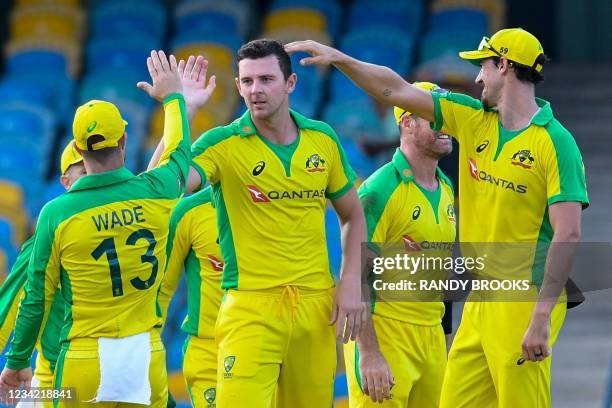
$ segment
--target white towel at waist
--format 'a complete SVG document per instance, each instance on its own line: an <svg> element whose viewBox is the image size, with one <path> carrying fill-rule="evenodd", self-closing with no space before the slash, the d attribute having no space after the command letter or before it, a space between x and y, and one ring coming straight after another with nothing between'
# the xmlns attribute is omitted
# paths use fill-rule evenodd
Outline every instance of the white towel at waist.
<svg viewBox="0 0 612 408"><path fill-rule="evenodd" d="M128 337L120 338L106 338L102 337L98 339L100 370L100 382L96 397L92 402L106 402L110 401L149 405L151 401L151 388L149 378L149 370L151 358L151 346L150 333L146 332Z"/></svg>

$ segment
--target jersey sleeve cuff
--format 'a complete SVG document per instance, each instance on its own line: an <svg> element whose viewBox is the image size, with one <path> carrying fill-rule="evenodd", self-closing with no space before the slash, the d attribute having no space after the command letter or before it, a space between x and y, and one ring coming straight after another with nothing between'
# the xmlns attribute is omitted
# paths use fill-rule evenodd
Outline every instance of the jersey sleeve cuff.
<svg viewBox="0 0 612 408"><path fill-rule="evenodd" d="M439 131L442 129L443 124L443 120L440 101L440 94L435 92L431 92L432 97L434 105L434 113L435 121L430 123L430 127L432 130Z"/></svg>
<svg viewBox="0 0 612 408"><path fill-rule="evenodd" d="M26 359L22 359L7 357L6 363L6 367L13 370L19 370L30 367L30 359L24 360Z"/></svg>
<svg viewBox="0 0 612 408"><path fill-rule="evenodd" d="M353 187L355 180L353 176L346 184L346 185L339 190L335 192L331 193L326 193L326 198L333 200L341 198L344 195Z"/></svg>
<svg viewBox="0 0 612 408"><path fill-rule="evenodd" d="M548 206L558 202L578 202L582 204L582 209L586 209L589 205L588 199L584 195L578 194L559 194L554 196L553 196L548 199Z"/></svg>
<svg viewBox="0 0 612 408"><path fill-rule="evenodd" d="M201 180L201 182L199 186L192 192L195 192L200 191L206 183L207 178L205 172L202 167L192 160L191 165L196 171L200 176Z"/></svg>
<svg viewBox="0 0 612 408"><path fill-rule="evenodd" d="M165 97L162 103L165 105L173 100L178 99L183 101L184 103L184 98L182 94L180 93L173 93Z"/></svg>

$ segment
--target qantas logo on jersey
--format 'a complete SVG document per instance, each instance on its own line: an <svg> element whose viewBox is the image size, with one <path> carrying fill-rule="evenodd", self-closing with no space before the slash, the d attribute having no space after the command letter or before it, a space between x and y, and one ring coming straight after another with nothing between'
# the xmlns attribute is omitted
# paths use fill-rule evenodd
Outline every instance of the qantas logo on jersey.
<svg viewBox="0 0 612 408"><path fill-rule="evenodd" d="M211 264L213 270L218 271L223 271L223 269L224 263L212 255L207 255L207 257L209 261Z"/></svg>
<svg viewBox="0 0 612 408"><path fill-rule="evenodd" d="M478 169L476 163L473 159L470 158L469 161L470 173L473 179L479 180L478 173Z"/></svg>
<svg viewBox="0 0 612 408"><path fill-rule="evenodd" d="M325 189L315 190L304 190L280 191L272 190L266 193L264 193L261 189L254 185L248 185L247 188L252 198L255 203L271 202L273 200L296 199L325 198Z"/></svg>
<svg viewBox="0 0 612 408"><path fill-rule="evenodd" d="M270 201L265 195L257 186L253 185L248 185L247 188L254 202L258 203L263 202L270 202Z"/></svg>
<svg viewBox="0 0 612 408"><path fill-rule="evenodd" d="M406 249L408 251L420 251L421 249L420 245L413 239L408 235L404 235L402 238Z"/></svg>
<svg viewBox="0 0 612 408"><path fill-rule="evenodd" d="M447 242L434 242L426 241L418 242L408 235L403 235L402 239L403 239L404 244L407 251L437 250L453 251L455 244Z"/></svg>
<svg viewBox="0 0 612 408"><path fill-rule="evenodd" d="M477 166L475 160L470 158L469 161L470 173L473 178L479 181L485 181L505 189L509 189L516 192L520 194L525 194L527 191L527 186L510 181L487 173L481 170L479 171Z"/></svg>

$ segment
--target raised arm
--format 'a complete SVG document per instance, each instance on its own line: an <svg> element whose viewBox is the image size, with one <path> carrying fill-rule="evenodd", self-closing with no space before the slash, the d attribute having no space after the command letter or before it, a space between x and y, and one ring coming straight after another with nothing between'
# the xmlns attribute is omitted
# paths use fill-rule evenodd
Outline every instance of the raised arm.
<svg viewBox="0 0 612 408"><path fill-rule="evenodd" d="M390 105L397 106L414 113L418 116L431 122L435 120L433 100L429 92L414 87L388 67L367 63L351 57L338 50L311 40L288 43L285 48L288 53L303 52L312 55L300 60L300 65L333 65L342 72L358 86L370 95L380 101Z"/></svg>
<svg viewBox="0 0 612 408"><path fill-rule="evenodd" d="M196 113L209 99L216 86L216 78L213 74L206 85L208 62L201 56L190 56L187 61L180 60L178 64L178 72L181 80L187 113L188 122L191 123ZM160 158L165 148L163 138L158 145L148 165L147 171L157 167ZM194 170L190 170L189 179L197 177L199 186L199 173ZM144 82L140 82L136 85L141 89L145 90L147 84ZM188 183L188 185L196 182Z"/></svg>

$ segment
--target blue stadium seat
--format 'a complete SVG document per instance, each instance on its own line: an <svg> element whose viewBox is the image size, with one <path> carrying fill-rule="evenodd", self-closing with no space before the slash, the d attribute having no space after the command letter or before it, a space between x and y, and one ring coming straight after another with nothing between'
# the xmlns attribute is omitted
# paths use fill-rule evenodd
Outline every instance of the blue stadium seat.
<svg viewBox="0 0 612 408"><path fill-rule="evenodd" d="M152 107L156 102L152 99L143 91L136 87L137 81L148 80L150 79L136 72L128 71L123 72L119 70L107 69L93 74L89 74L83 79L79 96L79 104L80 104L92 99L99 99L109 101L115 103L123 99L132 101L148 109Z"/></svg>
<svg viewBox="0 0 612 408"><path fill-rule="evenodd" d="M44 88L38 86L27 81L13 78L5 78L0 83L0 100L8 103L15 102L26 103L45 107L49 107L50 101L51 98Z"/></svg>
<svg viewBox="0 0 612 408"><path fill-rule="evenodd" d="M0 216L0 246L4 248L5 244L6 245L14 246L13 242L14 230L12 223L6 218Z"/></svg>
<svg viewBox="0 0 612 408"><path fill-rule="evenodd" d="M97 38L90 41L86 48L86 59L90 74L102 70L110 69L127 70L137 72L147 79L148 73L146 60L150 55L150 50L161 49L161 43L156 39L152 37L140 36L131 36L119 42L111 38Z"/></svg>
<svg viewBox="0 0 612 408"><path fill-rule="evenodd" d="M255 0L225 0L221 2L216 0L181 0L175 8L175 18L179 20L182 16L195 13L210 12L215 12L230 15L236 20L241 35L245 36L250 28L252 16L256 9L257 3ZM189 27L176 27L180 31L187 31Z"/></svg>
<svg viewBox="0 0 612 408"><path fill-rule="evenodd" d="M243 43L243 40L239 37L237 33L226 33L220 36L218 33L212 32L199 32L195 31L193 32L185 32L171 40L171 49L174 50L182 46L197 43L210 43L219 45L228 48L233 53L238 50Z"/></svg>
<svg viewBox="0 0 612 408"><path fill-rule="evenodd" d="M200 10L188 14L176 15L175 24L177 31L177 37L188 33L196 36L200 33L205 36L215 33L220 37L227 34L239 36L240 29L237 18L230 14L207 10Z"/></svg>
<svg viewBox="0 0 612 408"><path fill-rule="evenodd" d="M14 80L26 82L41 89L45 94L49 95L51 107L55 115L59 120L70 117L71 122L74 111L72 112L75 83L67 73L51 72L46 72L44 76L40 74L40 66L23 67L16 71L9 72L4 78L6 80Z"/></svg>
<svg viewBox="0 0 612 408"><path fill-rule="evenodd" d="M18 253L14 240L14 228L11 222L7 219L3 217L0 217L0 250L2 250L6 256L7 263L10 271L10 268L14 262Z"/></svg>
<svg viewBox="0 0 612 408"><path fill-rule="evenodd" d="M388 1L376 2L371 1L367 2L358 2L354 3L350 10L348 27L353 29L357 28L374 27L378 27L387 29L391 26L397 28L408 34L413 36L419 33L424 15L424 10L422 2L418 1L412 2L392 2Z"/></svg>
<svg viewBox="0 0 612 408"><path fill-rule="evenodd" d="M456 55L459 51L473 49L478 43L483 34L481 31L469 30L458 30L436 29L429 32L424 35L421 43L419 60L422 62L431 60L448 53Z"/></svg>
<svg viewBox="0 0 612 408"><path fill-rule="evenodd" d="M44 203L48 202L59 196L65 192L63 185L59 181L59 177L55 177L52 181L49 182L45 185L42 199Z"/></svg>
<svg viewBox="0 0 612 408"><path fill-rule="evenodd" d="M43 142L53 137L55 121L50 111L45 109L14 102L13 104L0 105L0 135L22 133L34 138L38 142Z"/></svg>
<svg viewBox="0 0 612 408"><path fill-rule="evenodd" d="M330 266L335 279L338 280L339 276L342 258L341 235L340 225L336 214L333 208L327 208L325 214L325 226L327 247L329 256Z"/></svg>
<svg viewBox="0 0 612 408"><path fill-rule="evenodd" d="M369 99L351 100L331 103L326 106L323 116L323 120L331 125L341 138L351 139L355 139L359 137L377 137L380 130L380 120L374 108L372 101Z"/></svg>
<svg viewBox="0 0 612 408"><path fill-rule="evenodd" d="M365 179L375 171L377 167L374 159L367 156L359 147L354 139L345 138L341 140L347 159L356 173L363 179Z"/></svg>
<svg viewBox="0 0 612 408"><path fill-rule="evenodd" d="M429 21L429 28L436 31L443 30L455 32L456 31L474 31L484 33L482 34L488 33L488 18L486 14L480 10L468 8L456 8L454 9L448 9L431 14Z"/></svg>
<svg viewBox="0 0 612 408"><path fill-rule="evenodd" d="M40 76L40 67L44 67L45 71L45 75L56 74L66 74L68 71L68 61L65 55L61 53L43 49L39 50L32 49L34 50L27 50L13 54L7 58L6 63L8 72L21 72L25 70L35 70Z"/></svg>
<svg viewBox="0 0 612 408"><path fill-rule="evenodd" d="M342 8L340 2L336 0L275 0L270 4L269 12L290 8L299 8L312 9L320 11L325 15L327 22L327 28L332 37L336 37L341 27L340 21L342 13Z"/></svg>
<svg viewBox="0 0 612 408"><path fill-rule="evenodd" d="M42 179L45 168L46 159L36 148L35 143L24 140L18 141L11 141L0 138L0 143L3 147L0 153L0 171L8 172L11 171L20 172L25 174L32 178Z"/></svg>
<svg viewBox="0 0 612 408"><path fill-rule="evenodd" d="M327 105L346 102L348 101L369 100L369 96L344 75L336 70L334 70L331 75L330 82L330 95L331 99Z"/></svg>
<svg viewBox="0 0 612 408"><path fill-rule="evenodd" d="M91 35L94 37L109 38L125 38L135 35L144 35L160 40L165 36L166 18L165 8L160 3L150 3L143 1L124 1L122 2L107 2L93 8L90 14Z"/></svg>
<svg viewBox="0 0 612 408"><path fill-rule="evenodd" d="M395 29L388 29L382 30L379 28L370 27L372 28L361 28L348 32L343 39L340 47L343 51L356 58L369 62L387 66L401 74L407 73L411 67L414 41L414 37Z"/></svg>

